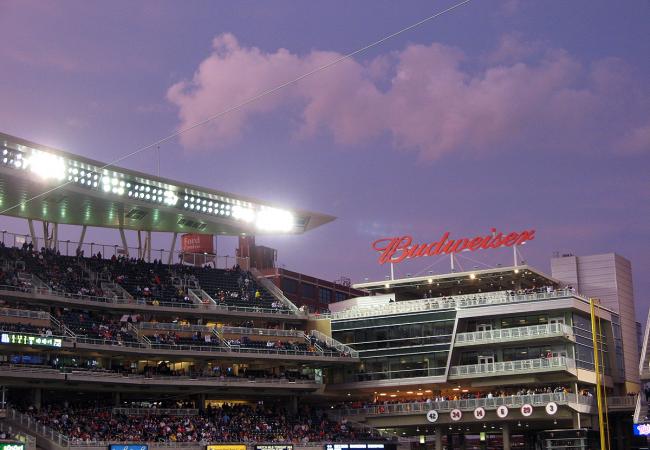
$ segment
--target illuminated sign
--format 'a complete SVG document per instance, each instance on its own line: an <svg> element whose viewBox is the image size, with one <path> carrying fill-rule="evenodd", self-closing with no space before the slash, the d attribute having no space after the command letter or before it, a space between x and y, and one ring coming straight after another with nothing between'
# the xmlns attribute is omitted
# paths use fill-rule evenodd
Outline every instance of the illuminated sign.
<svg viewBox="0 0 650 450"><path fill-rule="evenodd" d="M113 444L109 445L109 450L148 450L148 445L144 444Z"/></svg>
<svg viewBox="0 0 650 450"><path fill-rule="evenodd" d="M372 245L373 249L380 253L379 264L390 263L399 263L407 259L413 259L421 257L457 253L464 251L475 251L483 249L495 249L501 247L509 247L520 245L535 238L535 230L526 230L507 234L500 232L493 228L490 234L471 238L449 239L450 233L446 232L439 241L428 243L414 243L412 237L407 235L399 237L393 237L376 240Z"/></svg>
<svg viewBox="0 0 650 450"><path fill-rule="evenodd" d="M63 338L49 336L49 337L16 333L2 332L0 336L0 343L5 344L28 345L33 346L62 347Z"/></svg>
<svg viewBox="0 0 650 450"><path fill-rule="evenodd" d="M246 450L246 445L242 444L215 444L213 445L208 445L206 446L206 450Z"/></svg>
<svg viewBox="0 0 650 450"><path fill-rule="evenodd" d="M25 450L25 444L23 443L0 443L0 450Z"/></svg>
<svg viewBox="0 0 650 450"><path fill-rule="evenodd" d="M646 423L642 423L644 424L634 424L633 427L633 434L636 436L650 436L650 424Z"/></svg>
<svg viewBox="0 0 650 450"><path fill-rule="evenodd" d="M254 448L256 450L293 450L293 445L289 444L284 444L286 445L255 445Z"/></svg>

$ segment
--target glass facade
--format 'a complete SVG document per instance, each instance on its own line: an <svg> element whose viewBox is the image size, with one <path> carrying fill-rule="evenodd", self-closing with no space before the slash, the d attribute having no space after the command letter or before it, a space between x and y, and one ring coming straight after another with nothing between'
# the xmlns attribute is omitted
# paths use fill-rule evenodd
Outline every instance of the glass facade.
<svg viewBox="0 0 650 450"><path fill-rule="evenodd" d="M334 338L360 352L362 363L360 371L356 375L356 380L361 381L445 375L456 317L456 311L443 311L354 319L337 320L332 322L332 332Z"/></svg>
<svg viewBox="0 0 650 450"><path fill-rule="evenodd" d="M573 329L576 340L575 349L575 359L577 367L589 370L595 370L594 358L593 339L591 328L591 321L590 317L577 313L573 313ZM597 337L599 345L602 345L603 357L605 368L605 373L609 373L607 340L603 338L602 333ZM608 322L602 320L601 325L604 327L608 326ZM605 330L601 330L603 333Z"/></svg>

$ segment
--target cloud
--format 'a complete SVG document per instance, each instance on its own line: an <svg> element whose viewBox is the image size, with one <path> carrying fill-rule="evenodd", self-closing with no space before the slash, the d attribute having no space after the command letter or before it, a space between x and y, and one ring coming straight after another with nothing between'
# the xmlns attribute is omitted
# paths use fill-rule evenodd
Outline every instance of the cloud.
<svg viewBox="0 0 650 450"><path fill-rule="evenodd" d="M632 129L624 136L620 140L617 146L621 151L626 152L633 153L650 152L650 119L647 124L636 127Z"/></svg>
<svg viewBox="0 0 650 450"><path fill-rule="evenodd" d="M610 59L584 64L565 51L523 41L519 35L506 35L494 51L472 58L457 48L437 43L426 45L412 44L399 51L379 56L369 61L347 60L182 135L182 144L188 148L222 149L241 138L257 114L296 114L289 123L298 123L293 136L298 139L309 139L326 132L340 145L357 146L379 136L389 135L397 149L417 152L421 158L431 160L453 152L479 153L498 147L513 149L532 145L559 148L593 149L611 145L629 135L629 146L644 138L645 130L630 130L630 116L645 109L641 102L648 95L633 95L630 88L634 83L622 61ZM282 48L272 53L241 45L233 34L223 34L214 39L212 53L201 62L192 79L179 82L168 89L167 99L177 107L182 129L341 57L337 52L313 51L300 56Z"/></svg>

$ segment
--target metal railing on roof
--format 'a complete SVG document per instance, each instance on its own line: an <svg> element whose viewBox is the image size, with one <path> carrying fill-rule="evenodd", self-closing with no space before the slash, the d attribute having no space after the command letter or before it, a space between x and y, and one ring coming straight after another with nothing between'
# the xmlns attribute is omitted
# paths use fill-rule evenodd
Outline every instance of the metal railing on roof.
<svg viewBox="0 0 650 450"><path fill-rule="evenodd" d="M527 294L521 294L510 291L503 291L462 295L438 298L433 298L393 302L382 305L375 305L371 308L356 307L323 316L335 320L383 315L401 314L406 313L468 308L546 300L570 297L584 298L575 293L572 289L562 289L549 292L542 292Z"/></svg>

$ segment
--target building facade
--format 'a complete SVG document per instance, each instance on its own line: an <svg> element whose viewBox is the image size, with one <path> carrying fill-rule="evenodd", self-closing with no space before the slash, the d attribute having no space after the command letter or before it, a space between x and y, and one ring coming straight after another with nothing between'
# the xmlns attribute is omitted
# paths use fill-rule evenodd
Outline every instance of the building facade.
<svg viewBox="0 0 650 450"><path fill-rule="evenodd" d="M587 298L555 279L527 266L514 267L369 283L354 286L371 292L369 296L331 315L332 337L359 352L361 363L358 369L348 368L335 374L329 381L328 390L351 397L343 415L404 439L410 437L431 449L472 448L562 448L561 443L572 442L576 448L592 449L598 426L595 392L596 378L590 306ZM620 315L605 306L595 309L597 351L600 357L603 382L609 400L610 433L616 440L612 448L623 449L632 448L630 411L634 410L635 396L629 396L625 376L625 350L622 339ZM625 429L625 416L630 425Z"/></svg>
<svg viewBox="0 0 650 450"><path fill-rule="evenodd" d="M639 382L638 371L638 364L640 352L638 340L631 265L630 261L615 253L584 256L577 256L569 255L552 258L551 263L551 270L552 276L567 285L571 285L579 292L587 297L599 299L601 304L619 315L624 349L624 375L629 391L638 391Z"/></svg>

